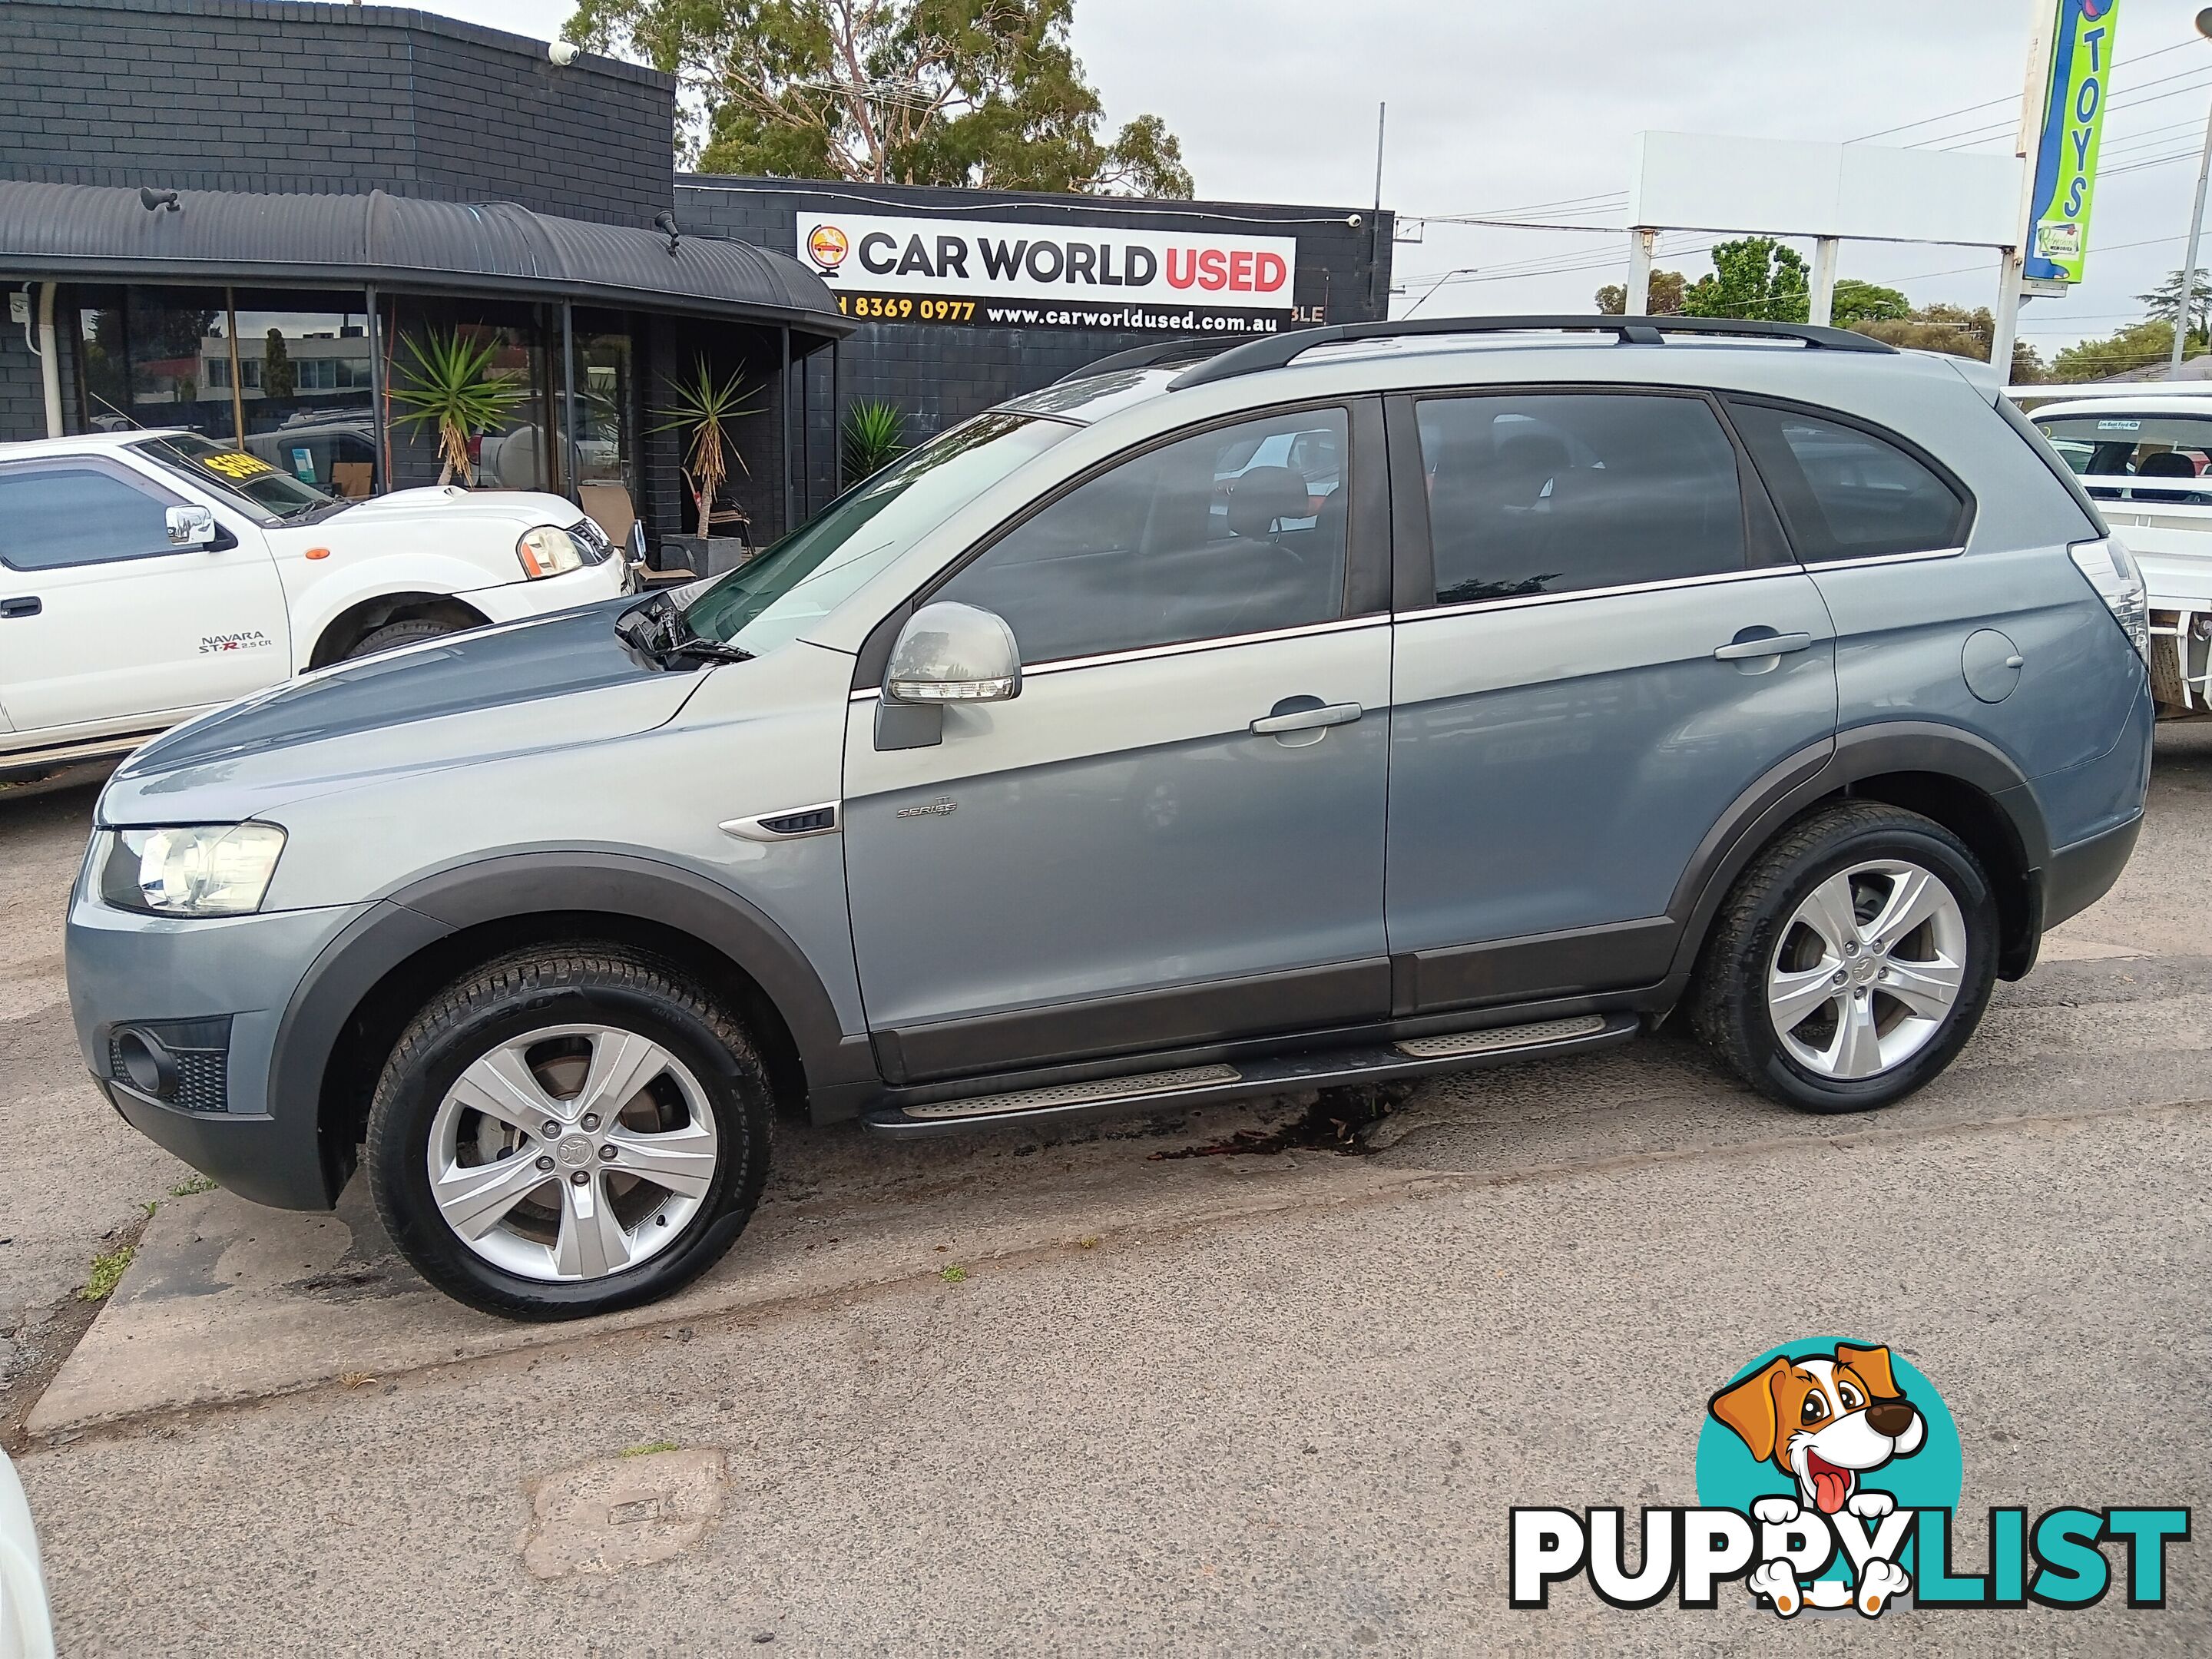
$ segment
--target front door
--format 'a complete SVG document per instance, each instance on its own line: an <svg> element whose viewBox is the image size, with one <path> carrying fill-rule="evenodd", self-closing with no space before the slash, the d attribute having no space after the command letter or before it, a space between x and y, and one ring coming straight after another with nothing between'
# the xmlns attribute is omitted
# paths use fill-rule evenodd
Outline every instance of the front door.
<svg viewBox="0 0 2212 1659"><path fill-rule="evenodd" d="M1832 743L1838 707L1832 627L1815 585L1789 556L1770 506L1710 400L1697 395L1583 390L1422 398L1394 410L1393 449L1420 459L1400 475L1401 542L1415 549L1399 595L1387 905L1401 1013L1633 987L1664 977L1680 936L1668 908L1701 842L1742 793L1782 762Z"/></svg>
<svg viewBox="0 0 2212 1659"><path fill-rule="evenodd" d="M1005 703L945 708L942 743L929 748L878 750L873 701L854 702L848 735L844 839L861 990L887 1076L906 1082L1357 1023L1388 1011L1382 908L1390 629L1378 605L1384 520L1378 490L1379 413L1371 407L1305 409L1218 428L1159 445L1097 474L1002 537L933 594L994 611L1011 624L1026 665L1020 696Z"/></svg>
<svg viewBox="0 0 2212 1659"><path fill-rule="evenodd" d="M178 549L167 542L165 510L185 499L107 457L78 456L0 465L0 697L17 732L125 731L158 726L288 678L290 659L288 615L281 583L263 538L250 525L219 535L229 546Z"/></svg>

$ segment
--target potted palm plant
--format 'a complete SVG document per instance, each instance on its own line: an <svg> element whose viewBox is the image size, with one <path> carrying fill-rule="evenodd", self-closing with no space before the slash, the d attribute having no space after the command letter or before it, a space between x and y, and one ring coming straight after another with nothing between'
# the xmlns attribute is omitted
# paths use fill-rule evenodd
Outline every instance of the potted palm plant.
<svg viewBox="0 0 2212 1659"><path fill-rule="evenodd" d="M405 383L391 387L389 398L406 410L394 422L404 427L428 427L434 431L441 462L439 486L448 484L458 472L465 484L474 483L471 441L500 428L526 393L515 377L491 369L495 348L491 342L471 339L457 329L407 337L402 342L410 361L404 366Z"/></svg>
<svg viewBox="0 0 2212 1659"><path fill-rule="evenodd" d="M857 483L882 470L905 452L902 416L895 405L884 401L866 400L854 403L846 412L842 436L846 482Z"/></svg>
<svg viewBox="0 0 2212 1659"><path fill-rule="evenodd" d="M659 419L653 430L681 432L687 439L683 470L695 505L697 533L688 550L693 570L715 575L744 562L750 552L747 515L733 503L722 502L721 493L732 465L750 474L728 429L738 420L762 412L766 405L748 403L749 392L742 370L719 378L702 356L685 379L668 383L668 404L653 411ZM716 526L734 526L735 534L717 534ZM680 545L687 538L670 538Z"/></svg>

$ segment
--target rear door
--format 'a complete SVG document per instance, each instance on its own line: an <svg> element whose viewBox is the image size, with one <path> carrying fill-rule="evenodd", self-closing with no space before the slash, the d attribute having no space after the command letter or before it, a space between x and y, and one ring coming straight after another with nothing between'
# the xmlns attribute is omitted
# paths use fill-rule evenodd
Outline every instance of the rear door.
<svg viewBox="0 0 2212 1659"><path fill-rule="evenodd" d="M284 595L263 537L255 527L218 513L218 545L180 550L168 543L165 512L187 497L105 456L87 455L0 465L0 699L19 733L148 730L287 678L290 651Z"/></svg>
<svg viewBox="0 0 2212 1659"><path fill-rule="evenodd" d="M1393 403L1390 431L1399 560L1388 865L1388 921L1400 1014L1638 986L1665 976L1680 934L1669 907L1703 838L1756 780L1793 757L1825 757L1838 713L1832 631L1818 590L1790 556L1771 507L1713 402L1701 393L1582 387L1419 396Z"/></svg>
<svg viewBox="0 0 2212 1659"><path fill-rule="evenodd" d="M1379 1019L1389 1005L1382 908L1390 635L1380 406L1371 402L1271 413L1179 437L1113 464L1006 533L930 596L990 610L1010 623L1025 663L1021 693L1009 702L946 707L937 746L878 750L872 700L854 702L847 742L844 836L859 978L885 1073L900 1083Z"/></svg>

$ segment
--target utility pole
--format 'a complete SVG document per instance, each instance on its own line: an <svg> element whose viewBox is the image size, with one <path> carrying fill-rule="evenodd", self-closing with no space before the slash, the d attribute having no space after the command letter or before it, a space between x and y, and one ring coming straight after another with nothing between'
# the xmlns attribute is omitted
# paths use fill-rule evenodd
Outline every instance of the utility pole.
<svg viewBox="0 0 2212 1659"><path fill-rule="evenodd" d="M1382 191L1385 130L1387 113L1387 102L1378 102L1377 131L1373 210L1379 213Z"/></svg>
<svg viewBox="0 0 2212 1659"><path fill-rule="evenodd" d="M2212 181L2212 112L2208 112L2207 127L2193 198L2189 233L2185 248L2168 379L2179 379L2186 338L2195 299L2195 281L2208 181ZM2201 36L2212 38L2212 7L2198 12L2195 23Z"/></svg>

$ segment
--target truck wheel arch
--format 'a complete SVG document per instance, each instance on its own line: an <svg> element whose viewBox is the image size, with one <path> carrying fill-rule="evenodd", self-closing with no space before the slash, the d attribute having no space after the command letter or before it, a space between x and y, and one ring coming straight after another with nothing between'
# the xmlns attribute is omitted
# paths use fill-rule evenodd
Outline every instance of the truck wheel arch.
<svg viewBox="0 0 2212 1659"><path fill-rule="evenodd" d="M343 659L362 638L392 622L420 618L434 618L449 623L455 630L486 625L490 619L465 600L450 594L416 591L404 591L378 594L356 600L329 619L323 626L302 668L319 669Z"/></svg>

